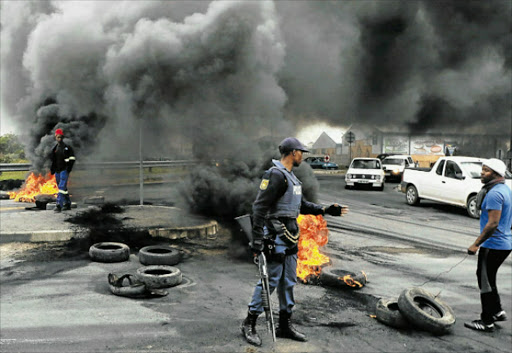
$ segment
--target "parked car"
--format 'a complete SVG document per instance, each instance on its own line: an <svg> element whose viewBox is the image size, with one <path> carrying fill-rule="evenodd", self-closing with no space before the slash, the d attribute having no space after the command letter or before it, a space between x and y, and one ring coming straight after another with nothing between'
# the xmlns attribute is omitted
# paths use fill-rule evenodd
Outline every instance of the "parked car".
<svg viewBox="0 0 512 353"><path fill-rule="evenodd" d="M383 167L387 180L392 180L392 179L400 181L405 168L410 168L415 166L413 159L410 155L392 155L388 156L382 160Z"/></svg>
<svg viewBox="0 0 512 353"><path fill-rule="evenodd" d="M392 153L384 153L377 155L376 159L377 158L379 159L382 160L389 156L395 155L399 155L400 154Z"/></svg>
<svg viewBox="0 0 512 353"><path fill-rule="evenodd" d="M476 206L476 196L482 187L480 176L483 159L472 157L467 157L457 156L455 157L441 157L434 165L432 169L424 169L414 168L405 170L401 184L401 191L405 193L406 202L410 205L417 205L421 199L426 199L466 208L469 216L475 218L480 218L480 213ZM505 177L505 184L512 188L512 175L507 171Z"/></svg>
<svg viewBox="0 0 512 353"><path fill-rule="evenodd" d="M336 170L338 169L338 164L329 161L329 162L325 161L325 157L307 157L304 161L308 163L313 169Z"/></svg>
<svg viewBox="0 0 512 353"><path fill-rule="evenodd" d="M382 166L381 160L377 158L354 158L349 167L345 176L346 188L349 188L360 185L369 185L380 190L384 190L385 180L385 175Z"/></svg>

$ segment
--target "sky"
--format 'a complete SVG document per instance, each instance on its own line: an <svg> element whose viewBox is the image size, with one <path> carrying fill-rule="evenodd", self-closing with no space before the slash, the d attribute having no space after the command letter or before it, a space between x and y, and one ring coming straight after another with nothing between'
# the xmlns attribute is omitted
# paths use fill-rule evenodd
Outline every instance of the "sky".
<svg viewBox="0 0 512 353"><path fill-rule="evenodd" d="M3 135L9 133L17 133L17 129L18 130L15 126L13 122L13 119L5 112L3 108L1 108L0 115L0 135Z"/></svg>
<svg viewBox="0 0 512 353"><path fill-rule="evenodd" d="M346 130L346 128L337 127L331 126L325 123L317 123L312 125L308 125L300 128L297 133L297 137L303 144L310 145L316 141L320 136L324 132L330 137L337 143L341 143L343 134Z"/></svg>

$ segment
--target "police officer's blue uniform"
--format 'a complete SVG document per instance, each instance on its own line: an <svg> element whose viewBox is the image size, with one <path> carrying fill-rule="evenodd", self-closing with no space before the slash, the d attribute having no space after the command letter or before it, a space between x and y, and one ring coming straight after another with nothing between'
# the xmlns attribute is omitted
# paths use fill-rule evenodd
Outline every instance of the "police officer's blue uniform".
<svg viewBox="0 0 512 353"><path fill-rule="evenodd" d="M323 214L323 207L302 199L302 184L292 172L287 170L278 160L273 160L274 166L266 172L263 178L257 198L253 205L253 232L258 236L263 233L263 237L273 239L275 244L275 251L270 256L268 266L270 291L273 292L277 287L280 307L280 311L291 313L295 304L293 292L293 288L297 282L297 273L296 275L299 228L296 220L301 210L305 214ZM254 291L248 310L256 314L261 314L263 310L261 295L262 284L260 280Z"/></svg>
<svg viewBox="0 0 512 353"><path fill-rule="evenodd" d="M297 282L297 258L299 234L299 227L297 221L298 214L305 214L322 215L326 213L335 216L342 216L342 206L334 204L324 209L322 206L306 201L302 196L302 184L292 171L287 169L282 162L286 158L294 164L301 161L295 157L295 151L308 152L296 138L286 138L281 143L279 147L282 157L281 161L273 160L274 166L265 172L260 185L260 189L253 205L252 224L252 247L255 252L266 251L270 294L277 288L280 310L276 336L301 341L306 341L306 337L295 329L291 323L292 310L295 304L293 292L294 287ZM261 339L256 331L256 319L264 311L262 301L262 284L260 279L254 290L246 319L242 322L241 331L247 341L257 346L261 345Z"/></svg>

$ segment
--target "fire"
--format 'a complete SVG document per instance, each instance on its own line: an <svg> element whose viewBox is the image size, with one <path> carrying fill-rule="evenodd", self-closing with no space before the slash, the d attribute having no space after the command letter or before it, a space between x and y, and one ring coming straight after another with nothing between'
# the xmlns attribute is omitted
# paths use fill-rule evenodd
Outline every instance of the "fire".
<svg viewBox="0 0 512 353"><path fill-rule="evenodd" d="M356 280L350 275L346 275L342 277L338 277L338 279L343 281L344 282L349 286L355 288L362 288L363 286L364 285L360 282ZM364 277L366 283L367 280L367 276L365 272L363 271L361 271L361 272Z"/></svg>
<svg viewBox="0 0 512 353"><path fill-rule="evenodd" d="M297 276L299 278L306 284L308 276L319 276L321 271L322 266L330 263L329 257L319 252L319 248L328 243L328 232L327 223L321 215L316 216L312 215L299 215L297 220L300 228L300 235L298 247Z"/></svg>
<svg viewBox="0 0 512 353"><path fill-rule="evenodd" d="M58 191L58 187L54 176L49 173L45 176L41 174L37 174L31 173L27 178L24 183L22 189L18 191L9 192L9 197L15 201L22 202L35 202L35 196L42 194L56 194Z"/></svg>

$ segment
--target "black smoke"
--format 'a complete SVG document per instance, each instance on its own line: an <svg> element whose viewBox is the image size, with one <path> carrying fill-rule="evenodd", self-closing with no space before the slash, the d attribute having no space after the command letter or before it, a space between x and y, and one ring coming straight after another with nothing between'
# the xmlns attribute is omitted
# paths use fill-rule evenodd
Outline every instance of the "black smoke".
<svg viewBox="0 0 512 353"><path fill-rule="evenodd" d="M10 1L2 2L1 34L2 108L24 131L27 153L38 171L47 168L46 155L54 141L53 132L58 127L65 129L67 141L75 147L78 159L131 160L138 159L139 133L142 139L144 157L197 158L205 167L194 174L193 181L186 188L192 207L201 208L208 202L221 204L232 213L247 209L243 200L250 199L269 160L267 150L277 151L276 140L272 148L256 146L262 138L270 136L294 136L300 127L312 122L326 122L333 126L346 127L353 123L390 128L410 127L411 132L419 134L429 131L496 133L511 125L511 53L512 3L507 0L474 1L444 0L421 0L369 1L106 1L74 2ZM205 186L214 191L209 196L190 185Z"/></svg>

